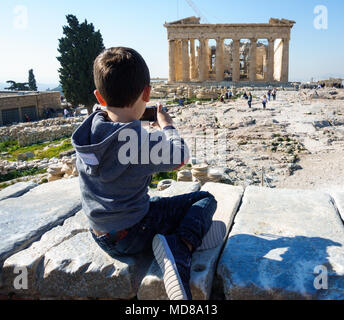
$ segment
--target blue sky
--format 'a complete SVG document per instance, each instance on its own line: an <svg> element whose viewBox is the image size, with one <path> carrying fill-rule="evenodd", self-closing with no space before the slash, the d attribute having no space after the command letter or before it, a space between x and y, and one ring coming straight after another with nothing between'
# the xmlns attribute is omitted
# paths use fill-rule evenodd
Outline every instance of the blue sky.
<svg viewBox="0 0 344 320"><path fill-rule="evenodd" d="M11 79L18 82L27 81L28 69L33 68L38 83L58 84L58 68L57 53L58 40L62 35L62 26L66 24L66 14L75 14L81 22L86 19L94 24L96 29L100 29L106 47L121 46L133 47L142 54L150 68L153 77L168 77L168 47L166 29L162 26L167 21L172 21L196 14L184 0L99 0L95 1L83 0L62 0L54 1L32 0L0 0L0 83ZM309 81L311 77L318 78L333 76L344 76L344 43L343 39L344 21L344 0L338 0L234 0L193 0L210 23L267 23L270 17L291 19L296 21L291 36L290 69L290 80L300 80ZM314 8L318 5L324 5L328 10L328 27L325 31L314 28ZM27 13L27 23L20 19L24 7Z"/></svg>

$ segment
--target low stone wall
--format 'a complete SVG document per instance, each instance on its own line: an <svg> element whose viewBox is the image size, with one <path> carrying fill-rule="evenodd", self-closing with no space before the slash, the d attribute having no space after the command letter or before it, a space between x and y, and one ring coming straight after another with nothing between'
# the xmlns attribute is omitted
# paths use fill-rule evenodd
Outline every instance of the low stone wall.
<svg viewBox="0 0 344 320"><path fill-rule="evenodd" d="M12 140L18 140L19 146L26 146L41 142L47 141L51 141L62 138L66 136L71 136L72 134L81 123L84 119L84 117L75 117L66 119L62 118L57 118L44 120L36 122L27 123L23 123L7 127L0 127L0 142Z"/></svg>
<svg viewBox="0 0 344 320"><path fill-rule="evenodd" d="M239 300L254 299L285 299L344 300L344 292L344 189L321 191L275 189L251 187L243 188L208 182L203 186L193 182L176 182L163 191L149 190L150 195L166 197L192 192L200 188L213 194L218 204L213 220L226 226L226 234L222 244L213 249L195 252L192 259L190 284L193 298L202 300L229 299ZM23 297L43 299L47 298L62 299L117 299L162 300L167 298L161 273L151 253L130 257L111 257L101 250L92 238L86 216L82 211L78 178L60 180L39 186L22 184L0 192L0 227L2 231L0 235L0 294L5 296L15 294L19 298ZM15 271L23 268L27 270L27 288L14 286L18 275Z"/></svg>

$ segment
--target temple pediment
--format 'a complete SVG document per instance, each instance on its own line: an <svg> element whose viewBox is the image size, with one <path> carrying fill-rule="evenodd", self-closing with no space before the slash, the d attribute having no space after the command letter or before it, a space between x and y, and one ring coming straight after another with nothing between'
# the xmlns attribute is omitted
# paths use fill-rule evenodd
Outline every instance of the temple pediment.
<svg viewBox="0 0 344 320"><path fill-rule="evenodd" d="M296 22L292 20L282 19L274 18L270 18L269 23L269 24L273 24L288 25L294 25Z"/></svg>
<svg viewBox="0 0 344 320"><path fill-rule="evenodd" d="M172 22L166 23L166 25L175 25L192 24L200 24L200 18L198 17L193 16L191 17L185 18Z"/></svg>

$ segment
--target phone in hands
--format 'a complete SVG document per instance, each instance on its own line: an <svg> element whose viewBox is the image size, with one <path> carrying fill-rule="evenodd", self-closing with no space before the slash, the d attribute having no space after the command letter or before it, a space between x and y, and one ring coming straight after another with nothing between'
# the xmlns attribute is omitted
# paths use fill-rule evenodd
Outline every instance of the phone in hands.
<svg viewBox="0 0 344 320"><path fill-rule="evenodd" d="M144 121L155 122L157 121L157 106L147 106L145 111L143 115L140 120L140 121ZM162 107L163 112L169 110L165 107Z"/></svg>

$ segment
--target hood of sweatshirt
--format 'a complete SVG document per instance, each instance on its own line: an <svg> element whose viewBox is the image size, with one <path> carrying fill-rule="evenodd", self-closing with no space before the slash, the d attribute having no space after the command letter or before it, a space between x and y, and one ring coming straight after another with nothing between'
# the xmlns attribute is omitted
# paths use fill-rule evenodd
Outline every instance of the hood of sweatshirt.
<svg viewBox="0 0 344 320"><path fill-rule="evenodd" d="M119 136L123 129L132 129L137 133L138 141L139 142L141 138L141 122L138 120L128 123L115 123L108 119L106 111L97 111L89 116L73 134L72 137L72 143L77 153L77 156L80 160L86 174L93 176L97 176L99 173L99 168L100 164L112 163L111 168L111 173L106 170L102 170L105 181L107 174L109 178L113 179L121 175L128 165L115 165L120 163L118 157L120 148L128 141L119 141ZM138 148L131 148L130 152L139 152ZM136 146L139 147L140 143Z"/></svg>

